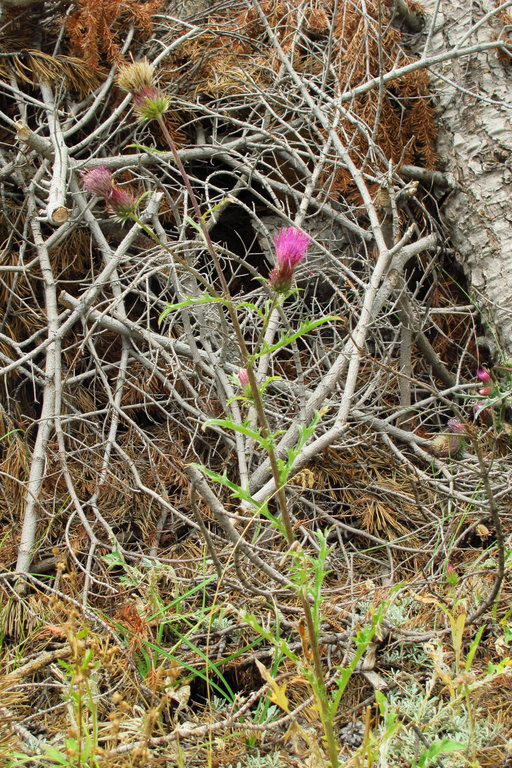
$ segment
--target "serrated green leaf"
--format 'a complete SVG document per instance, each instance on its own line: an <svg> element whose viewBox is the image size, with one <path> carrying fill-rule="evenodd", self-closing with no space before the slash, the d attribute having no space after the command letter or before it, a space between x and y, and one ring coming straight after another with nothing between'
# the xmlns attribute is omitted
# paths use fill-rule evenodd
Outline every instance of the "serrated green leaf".
<svg viewBox="0 0 512 768"><path fill-rule="evenodd" d="M190 225L195 228L198 232L202 233L201 227L198 223L189 216L185 214L184 219L189 225Z"/></svg>
<svg viewBox="0 0 512 768"><path fill-rule="evenodd" d="M326 323L341 319L340 316L326 316L325 318L321 318L314 321L306 320L302 322L299 328L295 332L283 334L277 342L271 345L267 344L268 343L263 344L261 351L254 355L254 359L257 359L262 356L273 352L286 346L295 340L308 333L320 326Z"/></svg>
<svg viewBox="0 0 512 768"><path fill-rule="evenodd" d="M125 148L131 149L129 148L140 149L152 153L156 154L167 155L171 155L170 150L158 150L152 147L146 145L140 144L130 144Z"/></svg>
<svg viewBox="0 0 512 768"><path fill-rule="evenodd" d="M229 418L224 419L209 419L204 423L204 427L215 426L220 426L243 434L252 439L268 451L268 449L274 447L276 437L283 433L281 429L266 437L262 436L260 432L252 428L247 420L242 423L238 423Z"/></svg>
<svg viewBox="0 0 512 768"><path fill-rule="evenodd" d="M248 491L245 490L236 484L229 480L226 473L222 474L213 471L200 464L191 464L212 480L226 487L232 491L232 496L236 498L240 498L257 506L257 504L253 499Z"/></svg>
<svg viewBox="0 0 512 768"><path fill-rule="evenodd" d="M282 380L282 376L272 376L267 378L265 381L261 386L259 390L262 395L273 380ZM274 434L275 437L279 433L283 433L286 431L284 430L280 430Z"/></svg>
<svg viewBox="0 0 512 768"><path fill-rule="evenodd" d="M50 745L45 745L45 755L50 759L56 763L62 765L68 765L68 757L58 749Z"/></svg>
<svg viewBox="0 0 512 768"><path fill-rule="evenodd" d="M265 317L265 313L261 310L254 304L253 303L244 301L236 305L236 309L246 309L244 308L250 309L256 313L262 318L264 319Z"/></svg>
<svg viewBox="0 0 512 768"><path fill-rule="evenodd" d="M418 762L419 768L426 768L442 754L448 754L456 751L465 750L466 746L458 742L448 739L444 739L440 741L432 743L427 749L423 750L419 757Z"/></svg>
<svg viewBox="0 0 512 768"><path fill-rule="evenodd" d="M261 435L259 431L251 428L247 422L239 423L234 422L232 419L226 418L228 419L209 419L204 422L204 428L214 426L218 426L233 430L253 439L261 445L266 440Z"/></svg>
<svg viewBox="0 0 512 768"><path fill-rule="evenodd" d="M159 317L158 321L159 325L165 317L172 312L192 306L215 303L220 303L225 304L226 302L221 298L208 295L204 295L199 297L190 297L180 302L173 304L169 304Z"/></svg>

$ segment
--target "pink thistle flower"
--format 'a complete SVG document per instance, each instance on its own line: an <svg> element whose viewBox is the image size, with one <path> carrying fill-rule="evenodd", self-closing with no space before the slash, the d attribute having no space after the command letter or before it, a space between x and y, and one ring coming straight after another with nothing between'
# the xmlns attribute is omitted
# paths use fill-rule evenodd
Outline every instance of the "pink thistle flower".
<svg viewBox="0 0 512 768"><path fill-rule="evenodd" d="M114 185L106 199L107 205L112 211L121 221L125 221L136 213L137 201L131 193Z"/></svg>
<svg viewBox="0 0 512 768"><path fill-rule="evenodd" d="M492 390L492 388L490 387L485 387L479 390L479 394L483 396L487 396L491 394Z"/></svg>
<svg viewBox="0 0 512 768"><path fill-rule="evenodd" d="M271 286L276 293L286 293L290 290L294 273L296 267L306 255L306 251L311 240L310 236L295 227L290 227L280 231L274 238L274 242L276 253L276 265L270 275L269 281Z"/></svg>
<svg viewBox="0 0 512 768"><path fill-rule="evenodd" d="M95 168L81 174L81 181L86 191L98 197L107 197L109 194L114 184L112 175L105 165L102 165L97 168Z"/></svg>
<svg viewBox="0 0 512 768"><path fill-rule="evenodd" d="M488 383L492 381L492 378L490 374L484 369L477 369L476 374L479 380L483 383Z"/></svg>
<svg viewBox="0 0 512 768"><path fill-rule="evenodd" d="M464 425L456 418L452 418L448 420L447 427L448 431L452 433L459 434L464 433L465 429Z"/></svg>

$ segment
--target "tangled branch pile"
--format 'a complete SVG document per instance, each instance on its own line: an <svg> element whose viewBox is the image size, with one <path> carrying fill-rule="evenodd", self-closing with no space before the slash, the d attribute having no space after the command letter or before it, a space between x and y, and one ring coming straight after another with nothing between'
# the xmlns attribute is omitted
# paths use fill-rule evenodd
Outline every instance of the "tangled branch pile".
<svg viewBox="0 0 512 768"><path fill-rule="evenodd" d="M286 493L297 537L313 557L319 546L314 532L326 530L330 549L322 614L326 673L348 653L356 625L400 582L399 603L409 606L408 629L389 618L382 644L436 635L448 563L462 574L456 599L465 599L468 628L484 615L503 586L511 479L506 397L497 398L482 417L474 370L487 364L477 344L478 318L458 283L437 215L447 182L435 168L435 122L426 65L405 48L410 34L391 2L318 0L229 3L190 12L155 1L81 0L71 7L56 2L37 24L37 40L22 39L40 6L6 10L0 68L2 87L0 323L1 403L0 580L6 648L32 635L55 650L48 623L69 640L89 621L91 646L105 668L99 687L99 722L117 726L101 736L104 765L148 765L158 754L165 729L194 745L196 765L205 730L230 731L265 694L253 658L272 664L270 649L239 616L245 606L301 649L297 596L290 590L286 541L256 507L243 506L207 473L223 474L249 491L256 506L276 494L265 454L250 435L204 424L208 419L256 420L249 404L237 400L237 370L243 364L229 315L221 303L189 305L158 322L166 306L204 295L204 286L223 292L178 169L158 123L139 121L115 79L119 64L146 57L155 64L161 90L171 99L165 126L177 146L219 257L249 351L264 331L268 351L254 365L259 382L274 377L264 392L265 412L283 460L298 443L299 430L321 414L315 432L297 453ZM310 234L312 243L296 274L297 291L262 325L276 232L292 225ZM50 688L40 701L35 687L18 691L11 671L4 703L20 726L8 736L11 749L37 709L52 734L64 731L65 712ZM120 187L138 199L138 218L121 225L103 202L90 198L80 182L85 171L105 166ZM370 681L359 675L338 718L347 723L371 692ZM335 319L280 348L276 339L328 314ZM456 419L467 450L454 451L448 420ZM141 698L161 711L145 720L137 709ZM225 703L203 710L211 685ZM298 680L289 696L295 707L307 698ZM421 7L410 1L406 18L421 21ZM487 568L478 573L474 564L488 546ZM110 698L114 687L124 694L125 710ZM495 382L503 388L508 369L496 369ZM189 705L178 695L193 680ZM317 727L312 707L308 727Z"/></svg>

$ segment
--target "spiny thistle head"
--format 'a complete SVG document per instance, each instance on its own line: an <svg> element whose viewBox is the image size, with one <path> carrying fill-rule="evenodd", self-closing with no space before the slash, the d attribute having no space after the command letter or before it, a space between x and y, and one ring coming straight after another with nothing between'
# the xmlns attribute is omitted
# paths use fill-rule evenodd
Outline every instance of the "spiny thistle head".
<svg viewBox="0 0 512 768"><path fill-rule="evenodd" d="M108 206L119 220L123 221L123 222L131 218L136 214L137 208L137 200L131 193L114 185L111 190L110 194L105 198Z"/></svg>
<svg viewBox="0 0 512 768"><path fill-rule="evenodd" d="M450 418L447 423L448 432L456 434L461 434L465 432L465 428L463 424L459 420L455 418Z"/></svg>
<svg viewBox="0 0 512 768"><path fill-rule="evenodd" d="M464 424L456 418L450 418L447 423L447 432L437 435L432 441L431 445L433 454L440 457L449 457L457 459L463 457L466 446L463 436L466 430Z"/></svg>
<svg viewBox="0 0 512 768"><path fill-rule="evenodd" d="M131 193L117 186L114 181L111 172L103 165L82 174L82 183L85 189L91 194L105 199L108 207L118 219L124 222L128 219L133 217L136 212L137 206L137 200Z"/></svg>
<svg viewBox="0 0 512 768"><path fill-rule="evenodd" d="M150 120L159 118L168 109L169 99L160 93L154 82L155 70L153 65L145 59L125 66L121 68L117 77L117 82L120 87L132 95L135 111L141 120Z"/></svg>
<svg viewBox="0 0 512 768"><path fill-rule="evenodd" d="M140 61L131 63L121 67L117 76L117 83L122 89L130 93L136 92L145 87L154 85L155 67L146 59Z"/></svg>
<svg viewBox="0 0 512 768"><path fill-rule="evenodd" d="M305 256L309 244L311 239L309 235L294 227L290 227L280 231L274 238L274 242L276 254L276 265L272 271L269 280L270 285L276 293L287 293L290 289L295 269Z"/></svg>
<svg viewBox="0 0 512 768"><path fill-rule="evenodd" d="M450 434L438 434L431 442L431 449L435 456L442 457L449 457L455 459L461 458L463 456L466 445L464 440L458 435L452 433Z"/></svg>
<svg viewBox="0 0 512 768"><path fill-rule="evenodd" d="M104 164L92 170L82 173L81 177L82 183L87 192L98 197L107 197L113 185L113 178L111 173Z"/></svg>

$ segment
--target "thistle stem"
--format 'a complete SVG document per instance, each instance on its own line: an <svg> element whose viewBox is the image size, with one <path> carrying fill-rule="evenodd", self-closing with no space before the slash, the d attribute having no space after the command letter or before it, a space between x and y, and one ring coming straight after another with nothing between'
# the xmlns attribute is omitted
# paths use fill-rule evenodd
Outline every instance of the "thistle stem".
<svg viewBox="0 0 512 768"><path fill-rule="evenodd" d="M223 273L217 254L188 176L169 131L161 115L156 119L169 146L188 193L209 253L212 259L222 287L223 295L226 300L226 305L235 333L244 366L248 374L255 409L264 438L269 438L271 434L254 370L254 362L248 350L234 307L227 282ZM313 657L313 671L315 682L314 688L326 739L331 768L339 768L337 743L328 707L328 695L323 672L319 646L308 596L301 589L299 595L304 613ZM277 489L276 493L288 546L292 545L297 541L289 512L283 483L273 445L269 444L267 451L273 478ZM274 299L273 309L276 303Z"/></svg>

